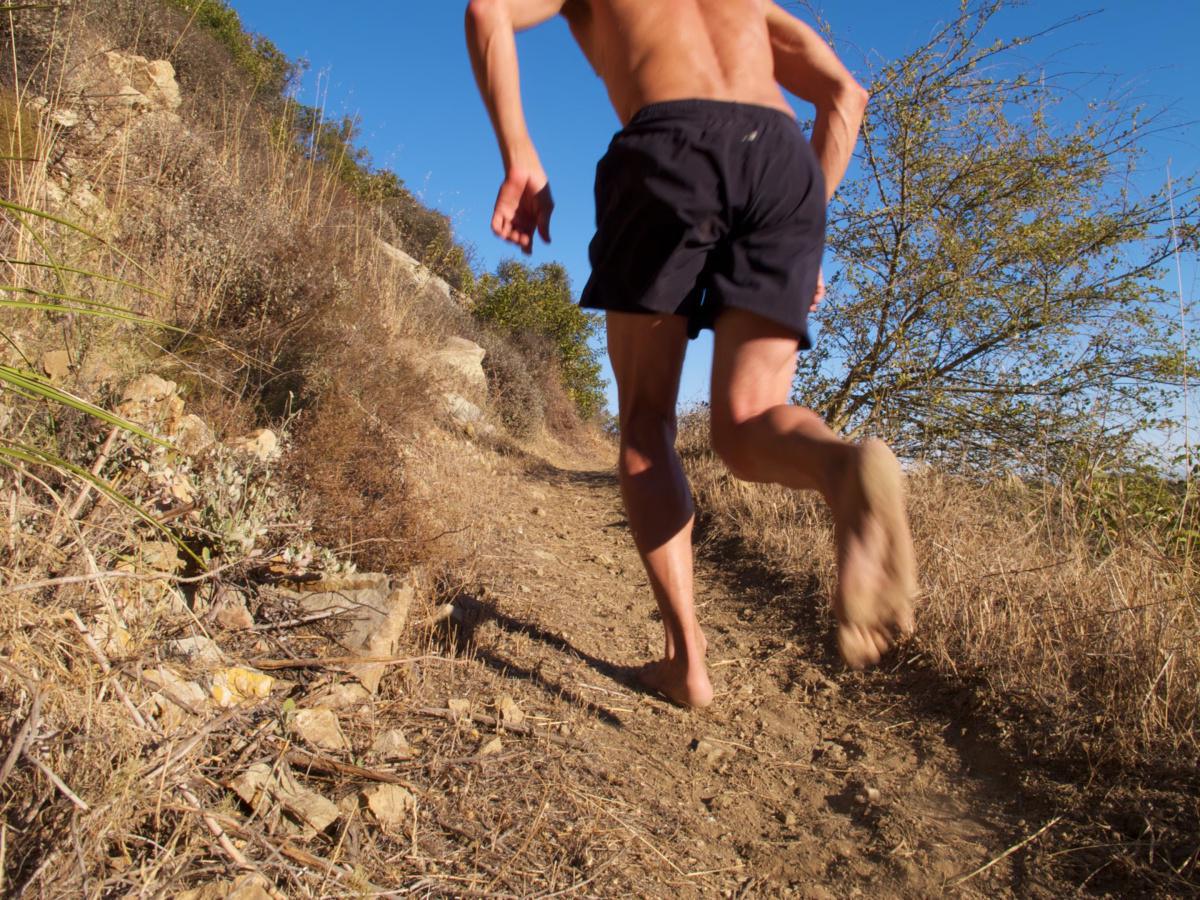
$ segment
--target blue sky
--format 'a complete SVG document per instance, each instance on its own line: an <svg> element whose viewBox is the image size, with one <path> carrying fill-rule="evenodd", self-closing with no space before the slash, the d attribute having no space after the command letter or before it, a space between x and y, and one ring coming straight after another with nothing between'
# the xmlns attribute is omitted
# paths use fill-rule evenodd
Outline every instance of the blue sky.
<svg viewBox="0 0 1200 900"><path fill-rule="evenodd" d="M396 0L392 2L289 0L230 0L248 28L269 37L289 56L306 58L311 66L299 96L306 103L323 106L331 116L361 116L364 141L376 165L392 169L428 204L450 215L459 238L475 246L478 260L487 269L514 253L491 235L489 224L495 193L502 176L498 153L470 70L462 31L464 0ZM1200 121L1200 53L1200 4L1189 0L1118 0L1093 4L1068 0L1037 0L1002 13L994 23L997 36L1037 31L1070 16L1093 11L1097 14L1036 44L1028 58L1053 70L1108 74L1151 107L1168 106L1179 128L1154 140L1143 166L1148 177L1164 177L1168 158L1175 176L1200 169L1200 128L1183 124ZM574 46L565 25L557 19L519 36L526 115L557 199L550 246L538 245L532 262L555 260L565 263L578 294L589 273L586 250L593 226L592 183L595 163L619 124L601 85ZM853 0L827 4L814 0L813 7L831 24L841 57L865 81L869 60L889 59L917 46L958 9L958 0ZM685 404L706 398L711 341L702 337L690 347L681 394ZM1194 297L1197 267L1190 261L1184 271L1185 294ZM1090 80L1098 94L1110 86L1108 78ZM803 102L796 101L797 111L807 117Z"/></svg>

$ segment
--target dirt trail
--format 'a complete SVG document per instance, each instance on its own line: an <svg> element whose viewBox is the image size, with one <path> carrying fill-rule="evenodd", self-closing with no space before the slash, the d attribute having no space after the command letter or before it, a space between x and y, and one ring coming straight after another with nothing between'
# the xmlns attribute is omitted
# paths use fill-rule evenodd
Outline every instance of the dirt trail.
<svg viewBox="0 0 1200 900"><path fill-rule="evenodd" d="M1057 893L1051 873L1021 851L974 875L970 875L1045 824L1047 812L1025 802L1004 758L954 717L955 696L918 688L900 666L868 675L846 672L833 653L824 599L780 580L736 547L704 545L702 528L697 564L697 602L709 642L710 663L717 695L711 710L685 711L631 687L629 668L661 652L661 627L624 519L614 473L597 462L553 464L530 457L521 472L504 479L492 522L497 547L482 566L482 597L469 643L473 656L507 681L524 706L544 708L566 723L585 749L567 758L565 766L605 789L579 788L628 836L647 864L639 869L628 859L586 887L597 894L842 897L855 896L1011 895L1038 896Z"/></svg>

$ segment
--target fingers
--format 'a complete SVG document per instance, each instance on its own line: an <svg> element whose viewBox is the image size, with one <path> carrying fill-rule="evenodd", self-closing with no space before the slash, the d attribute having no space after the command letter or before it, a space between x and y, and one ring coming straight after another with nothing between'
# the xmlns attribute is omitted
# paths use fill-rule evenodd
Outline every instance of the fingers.
<svg viewBox="0 0 1200 900"><path fill-rule="evenodd" d="M493 232L502 239L519 246L525 255L532 254L535 233L540 235L548 244L550 240L549 226L553 205L548 184L535 192L528 180L506 179L499 191L491 224Z"/></svg>

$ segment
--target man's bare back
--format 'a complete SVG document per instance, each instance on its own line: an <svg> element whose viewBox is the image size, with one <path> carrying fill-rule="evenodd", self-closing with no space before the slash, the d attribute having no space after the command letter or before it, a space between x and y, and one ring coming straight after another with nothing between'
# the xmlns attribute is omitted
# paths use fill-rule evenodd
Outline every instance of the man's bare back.
<svg viewBox="0 0 1200 900"><path fill-rule="evenodd" d="M628 123L636 111L650 104L682 99L713 99L769 106L792 113L776 81L764 0L666 0L657 3L644 0L568 0L561 9L580 47L605 84L615 110L623 123Z"/></svg>

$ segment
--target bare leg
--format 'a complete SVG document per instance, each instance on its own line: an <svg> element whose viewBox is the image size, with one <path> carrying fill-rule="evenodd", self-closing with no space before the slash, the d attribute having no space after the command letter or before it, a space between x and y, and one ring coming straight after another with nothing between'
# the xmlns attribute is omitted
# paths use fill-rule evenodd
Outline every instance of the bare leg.
<svg viewBox="0 0 1200 900"><path fill-rule="evenodd" d="M693 507L690 492L675 447L676 426L675 405L687 339L685 319L671 316L652 316L609 312L607 316L608 347L619 395L620 447L619 472L622 495L637 549L641 556L664 623L664 658L643 668L640 676L647 686L686 706L707 706L713 693L705 665L706 645L695 615L692 574L692 546Z"/></svg>
<svg viewBox="0 0 1200 900"><path fill-rule="evenodd" d="M904 508L902 473L893 455L881 441L868 441L856 446L841 440L810 410L786 404L795 370L796 340L785 329L755 315L730 309L717 321L712 394L713 445L737 478L819 491L830 506L835 522L839 579L833 602L839 625L839 647L846 662L855 669L875 664L900 635L912 630L912 603L916 590L912 545Z"/></svg>

